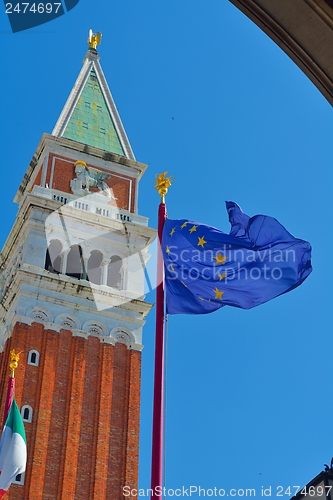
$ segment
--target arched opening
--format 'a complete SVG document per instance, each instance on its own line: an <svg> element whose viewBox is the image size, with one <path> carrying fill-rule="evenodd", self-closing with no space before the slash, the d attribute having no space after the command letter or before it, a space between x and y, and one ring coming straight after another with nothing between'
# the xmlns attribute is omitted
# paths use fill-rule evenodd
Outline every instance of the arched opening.
<svg viewBox="0 0 333 500"><path fill-rule="evenodd" d="M49 244L47 249L45 265L45 269L53 273L60 274L61 270L61 259L62 245L60 241L58 240L52 240Z"/></svg>
<svg viewBox="0 0 333 500"><path fill-rule="evenodd" d="M122 272L121 274L122 266L122 259L118 256L112 256L112 257L108 266L107 285L114 288L121 289L122 281Z"/></svg>
<svg viewBox="0 0 333 500"><path fill-rule="evenodd" d="M101 252L96 250L95 250L93 251L92 251L88 261L88 275L87 279L92 283L97 284L101 284L102 280L102 269L101 265L102 265L103 256Z"/></svg>
<svg viewBox="0 0 333 500"><path fill-rule="evenodd" d="M39 355L38 351L34 350L31 350L28 355L28 364L31 365L38 366L39 364Z"/></svg>
<svg viewBox="0 0 333 500"><path fill-rule="evenodd" d="M83 270L84 268L83 263L82 248L78 245L73 245L68 253L67 260L66 275L70 276L74 278L81 279L83 275Z"/></svg>
<svg viewBox="0 0 333 500"><path fill-rule="evenodd" d="M32 417L33 411L30 405L24 405L21 410L22 421L30 423L32 422Z"/></svg>
<svg viewBox="0 0 333 500"><path fill-rule="evenodd" d="M25 472L22 472L24 473L17 474L14 480L13 479L13 484L17 484L22 485L24 484Z"/></svg>

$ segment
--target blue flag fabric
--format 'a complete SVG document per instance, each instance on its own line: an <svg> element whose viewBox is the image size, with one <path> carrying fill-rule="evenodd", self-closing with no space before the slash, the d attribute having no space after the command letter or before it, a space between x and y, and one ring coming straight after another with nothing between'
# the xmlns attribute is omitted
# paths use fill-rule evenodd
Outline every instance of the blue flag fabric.
<svg viewBox="0 0 333 500"><path fill-rule="evenodd" d="M247 309L260 305L299 286L311 272L311 247L309 243L294 237L273 217L258 215L251 218L244 214L239 206L233 202L225 202L232 228L229 235L213 227L185 219L177 220L166 219L162 239L162 249L165 267L165 277L167 296L167 313L172 314L202 314L212 312L226 305Z"/></svg>

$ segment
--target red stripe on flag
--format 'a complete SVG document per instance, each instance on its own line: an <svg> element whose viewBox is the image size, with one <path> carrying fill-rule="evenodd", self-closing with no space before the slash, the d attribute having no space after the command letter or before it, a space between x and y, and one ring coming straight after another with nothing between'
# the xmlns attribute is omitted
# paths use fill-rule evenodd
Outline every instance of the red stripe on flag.
<svg viewBox="0 0 333 500"><path fill-rule="evenodd" d="M14 377L10 377L8 381L8 386L5 405L4 414L3 426L4 426L8 416L12 403L14 395L15 383L15 379ZM1 489L0 492L2 491Z"/></svg>
<svg viewBox="0 0 333 500"><path fill-rule="evenodd" d="M7 493L7 491L0 489L0 499L4 497L3 496Z"/></svg>

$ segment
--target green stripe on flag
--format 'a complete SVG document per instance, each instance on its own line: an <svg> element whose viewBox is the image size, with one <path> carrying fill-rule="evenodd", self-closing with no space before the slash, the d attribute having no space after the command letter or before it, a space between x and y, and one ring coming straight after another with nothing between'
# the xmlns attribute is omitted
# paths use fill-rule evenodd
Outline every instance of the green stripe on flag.
<svg viewBox="0 0 333 500"><path fill-rule="evenodd" d="M26 468L27 453L26 438L23 421L16 402L14 399L3 430L0 441L0 469L1 473L0 478L0 499L3 491L7 491L17 475L24 472Z"/></svg>
<svg viewBox="0 0 333 500"><path fill-rule="evenodd" d="M14 433L20 434L26 445L26 435L22 418L19 409L15 400L13 400L11 408L5 424L5 426L11 428L13 434Z"/></svg>

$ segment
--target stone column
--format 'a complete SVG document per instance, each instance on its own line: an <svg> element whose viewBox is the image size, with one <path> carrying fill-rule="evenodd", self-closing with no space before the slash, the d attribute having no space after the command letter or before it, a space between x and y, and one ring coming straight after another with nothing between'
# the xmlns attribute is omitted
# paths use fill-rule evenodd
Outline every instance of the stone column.
<svg viewBox="0 0 333 500"><path fill-rule="evenodd" d="M108 271L108 267L110 260L108 259L103 259L101 264L102 270L102 275L101 284L103 285L107 285Z"/></svg>

